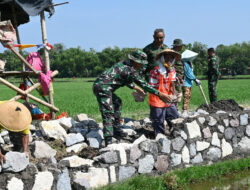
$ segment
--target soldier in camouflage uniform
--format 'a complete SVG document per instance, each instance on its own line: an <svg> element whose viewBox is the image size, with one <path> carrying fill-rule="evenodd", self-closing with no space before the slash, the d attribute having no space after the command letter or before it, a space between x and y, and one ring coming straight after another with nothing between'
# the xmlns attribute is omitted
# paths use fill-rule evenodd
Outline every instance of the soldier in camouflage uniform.
<svg viewBox="0 0 250 190"><path fill-rule="evenodd" d="M177 94L177 95L181 100L182 92L182 87L184 83L184 66L181 60L177 60L179 61L176 61L174 66L176 71L176 80L175 87ZM181 39L175 39L173 42L173 47L172 49L177 52L181 54L182 50L183 44Z"/></svg>
<svg viewBox="0 0 250 190"><path fill-rule="evenodd" d="M166 94L162 93L155 89L146 82L145 82L140 74L140 70L142 69L142 66L147 64L147 55L140 50L136 50L128 55L129 61L122 61L116 64L99 76L94 83L93 87L93 91L97 98L98 103L100 111L102 115L104 130L105 142L106 146L112 142L112 135L118 135L121 131L119 129L121 112L122 100L114 93L117 89L121 87L126 86L139 92L144 93L142 89L134 85L133 82L140 86L146 91L158 96L165 101L171 101L170 97Z"/></svg>
<svg viewBox="0 0 250 190"><path fill-rule="evenodd" d="M164 49L168 48L167 45L164 44L164 40L165 36L164 31L163 29L156 29L153 36L154 40L153 42L145 47L144 47L143 51L147 54L148 58L147 57L148 63L147 67L146 69L144 73L144 74L146 81L149 81L150 71L158 65L155 58L157 57L155 56L164 50Z"/></svg>
<svg viewBox="0 0 250 190"><path fill-rule="evenodd" d="M208 51L208 85L209 95L210 101L211 103L217 101L216 85L217 85L218 80L221 75L221 73L219 71L219 60L217 56L215 54L214 48L209 48Z"/></svg>

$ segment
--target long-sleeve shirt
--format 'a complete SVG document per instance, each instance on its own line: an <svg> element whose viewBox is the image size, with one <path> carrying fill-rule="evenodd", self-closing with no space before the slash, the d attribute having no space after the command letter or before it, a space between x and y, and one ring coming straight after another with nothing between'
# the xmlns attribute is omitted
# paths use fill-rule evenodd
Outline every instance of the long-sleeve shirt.
<svg viewBox="0 0 250 190"><path fill-rule="evenodd" d="M214 81L218 80L219 77L221 73L220 74L219 67L219 60L217 56L213 55L209 57L208 60L208 80L210 81Z"/></svg>
<svg viewBox="0 0 250 190"><path fill-rule="evenodd" d="M184 78L185 78L184 82L184 86L187 87L192 87L193 83L193 82L196 78L193 72L193 67L191 62L184 61Z"/></svg>
<svg viewBox="0 0 250 190"><path fill-rule="evenodd" d="M100 85L105 89L107 89L112 92L123 86L127 86L132 89L134 88L133 82L135 83L146 91L153 94L158 95L159 91L155 89L146 82L142 77L139 72L140 71L135 70L132 65L129 61L123 61L116 64L107 70L99 76L96 80L94 84L96 84Z"/></svg>

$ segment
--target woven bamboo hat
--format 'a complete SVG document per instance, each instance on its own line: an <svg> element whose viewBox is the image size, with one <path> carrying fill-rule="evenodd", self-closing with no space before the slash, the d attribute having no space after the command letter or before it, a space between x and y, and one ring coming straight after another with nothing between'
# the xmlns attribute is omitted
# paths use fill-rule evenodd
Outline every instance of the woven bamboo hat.
<svg viewBox="0 0 250 190"><path fill-rule="evenodd" d="M164 54L168 54L173 55L176 61L182 60L181 59L181 54L171 49L167 48L165 49L158 54L156 55L156 59L158 59Z"/></svg>
<svg viewBox="0 0 250 190"><path fill-rule="evenodd" d="M22 104L18 102L13 101L9 101L1 104L0 105L0 125L4 128L10 131L17 132L23 131L24 130L28 127L32 120L32 118L29 110Z"/></svg>

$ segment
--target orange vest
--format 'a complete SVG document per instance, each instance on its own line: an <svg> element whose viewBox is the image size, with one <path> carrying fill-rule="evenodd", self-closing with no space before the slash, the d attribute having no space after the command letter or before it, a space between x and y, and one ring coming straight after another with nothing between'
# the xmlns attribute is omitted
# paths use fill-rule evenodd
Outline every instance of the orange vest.
<svg viewBox="0 0 250 190"><path fill-rule="evenodd" d="M171 91L172 74L173 73L169 73L169 76L168 81L166 85L166 87L164 87L164 76L159 73L159 86L157 90L160 92L171 95L174 94ZM154 107L162 108L165 107L169 107L172 103L171 104L163 102L159 97L150 93L149 94L149 104Z"/></svg>

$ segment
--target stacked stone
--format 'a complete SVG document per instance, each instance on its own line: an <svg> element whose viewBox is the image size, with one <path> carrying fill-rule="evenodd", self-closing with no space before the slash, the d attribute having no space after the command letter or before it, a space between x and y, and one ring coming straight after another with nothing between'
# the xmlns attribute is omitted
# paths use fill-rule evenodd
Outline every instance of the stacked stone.
<svg viewBox="0 0 250 190"><path fill-rule="evenodd" d="M209 164L221 160L235 157L239 158L249 155L250 143L250 128L249 121L250 111L245 111L238 113L229 113L221 111L210 115L203 110L200 110L187 118L180 118L173 121L174 129L173 136L158 135L155 139L148 139L143 135L138 138L132 143L122 143L112 144L107 147L99 149L99 155L91 159L82 158L76 155L85 147L89 146L97 148L101 147L103 136L101 127L92 119L88 118L86 114L79 114L76 121L71 118L63 118L59 120L49 121L42 121L32 128L32 134L31 150L32 156L39 160L35 163L29 163L29 159L24 153L10 152L6 154L7 161L0 169L0 186L9 190L20 189L31 189L36 190L55 189L62 190L92 188L127 179L135 175L152 173L159 174L178 168L188 167L194 165ZM66 151L72 155L58 160L54 159L57 151L44 142L47 139L59 139L63 141L67 147ZM131 135L137 134L132 128L139 125L150 125L150 119L145 119L142 121L124 121L126 127L122 127ZM10 144L7 132L1 133L0 143L5 145Z"/></svg>

